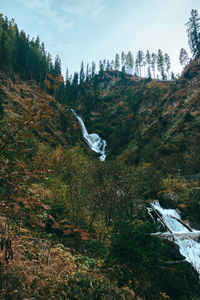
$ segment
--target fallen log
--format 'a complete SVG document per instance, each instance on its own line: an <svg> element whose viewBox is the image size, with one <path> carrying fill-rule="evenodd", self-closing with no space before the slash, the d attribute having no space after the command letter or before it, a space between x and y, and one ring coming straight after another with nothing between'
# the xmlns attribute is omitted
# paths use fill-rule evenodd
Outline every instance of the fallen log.
<svg viewBox="0 0 200 300"><path fill-rule="evenodd" d="M152 233L152 235L159 236L165 238L172 238L172 239L177 237L178 238L181 240L186 239L195 239L199 237L200 237L200 231L194 231L190 232L184 233L183 232L167 233L169 232L159 233Z"/></svg>
<svg viewBox="0 0 200 300"><path fill-rule="evenodd" d="M175 261L166 261L162 260L160 261L166 264L176 264L181 263L187 260L185 259L181 260Z"/></svg>
<svg viewBox="0 0 200 300"><path fill-rule="evenodd" d="M151 207L156 214L164 225L170 233L173 233L166 223L156 210L154 208L151 204L150 202Z"/></svg>
<svg viewBox="0 0 200 300"><path fill-rule="evenodd" d="M193 232L193 231L190 226L185 223L181 220L177 218L174 216L170 215L170 217L176 220L184 226L191 232Z"/></svg>

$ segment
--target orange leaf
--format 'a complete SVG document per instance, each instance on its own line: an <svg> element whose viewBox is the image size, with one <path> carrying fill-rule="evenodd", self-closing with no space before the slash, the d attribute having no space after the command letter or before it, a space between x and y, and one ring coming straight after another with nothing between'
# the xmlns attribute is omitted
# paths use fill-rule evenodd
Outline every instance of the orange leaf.
<svg viewBox="0 0 200 300"><path fill-rule="evenodd" d="M51 74L47 73L46 75L54 81L55 79Z"/></svg>
<svg viewBox="0 0 200 300"><path fill-rule="evenodd" d="M47 88L48 86L49 90L51 88L51 84L49 80L45 79L44 82Z"/></svg>

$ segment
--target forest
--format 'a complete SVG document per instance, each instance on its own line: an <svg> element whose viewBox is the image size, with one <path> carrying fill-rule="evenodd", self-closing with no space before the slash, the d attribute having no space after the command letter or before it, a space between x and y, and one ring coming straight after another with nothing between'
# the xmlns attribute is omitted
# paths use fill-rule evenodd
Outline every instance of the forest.
<svg viewBox="0 0 200 300"><path fill-rule="evenodd" d="M15 20L0 15L0 219L0 299L92 299L149 299L195 300L200 299L199 275L196 268L179 253L179 247L172 241L155 234L166 230L154 215L154 222L148 210L156 200L165 208L178 209L183 220L198 231L200 227L200 113L199 109L200 91L200 19L197 10L193 9L187 23L187 36L192 55L190 59L185 49L181 48L179 59L183 69L182 74L175 74L171 71L171 61L169 55L160 49L155 53L139 50L135 56L131 52L118 54L110 61L102 58L98 65L94 62L80 65L80 72L62 74L62 65L58 54L54 62L39 37L31 39L24 31L19 31ZM105 161L100 161L98 156L84 141L80 125L71 109L81 116L89 132L94 132L107 142Z"/></svg>

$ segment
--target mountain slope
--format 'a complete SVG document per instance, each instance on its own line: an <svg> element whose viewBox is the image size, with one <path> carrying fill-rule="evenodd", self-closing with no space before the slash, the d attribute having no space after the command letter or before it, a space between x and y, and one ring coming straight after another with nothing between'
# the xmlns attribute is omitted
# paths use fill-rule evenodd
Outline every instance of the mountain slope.
<svg viewBox="0 0 200 300"><path fill-rule="evenodd" d="M199 112L200 84L200 73L198 61L194 61L187 66L180 78L174 81L163 81L151 79L145 79L133 77L116 71L105 72L102 77L98 76L83 89L75 103L75 107L84 118L89 130L98 134L107 140L109 153L108 158L113 158L117 156L127 163L136 164L144 162L151 162L158 163L160 167L166 165L166 171L176 172L179 168L182 175L198 173L199 155L200 117Z"/></svg>
<svg viewBox="0 0 200 300"><path fill-rule="evenodd" d="M76 96L71 106L83 117L89 132L96 132L108 141L108 161L100 162L83 141L79 125L68 106L62 105L38 87L34 81L21 81L16 74L12 79L1 72L0 77L1 122L0 153L0 208L1 250L2 262L0 291L4 298L22 299L32 296L36 299L78 298L111 299L161 299L165 298L178 299L186 298L191 299L199 296L198 276L190 264L184 262L172 245L159 240L150 234L156 229L149 219L146 208L149 198L156 199L166 192L181 193L177 205L183 208L184 214L199 223L198 181L187 182L181 175L198 174L199 148L199 67L194 61L185 71L180 79L174 82L137 78L120 72L110 71L104 73L83 85L79 85L74 91ZM15 257L12 261L12 251Z"/></svg>

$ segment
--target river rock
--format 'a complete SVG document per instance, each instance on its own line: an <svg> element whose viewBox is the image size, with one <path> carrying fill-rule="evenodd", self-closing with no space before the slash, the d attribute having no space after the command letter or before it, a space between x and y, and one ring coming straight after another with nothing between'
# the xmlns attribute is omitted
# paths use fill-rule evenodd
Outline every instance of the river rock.
<svg viewBox="0 0 200 300"><path fill-rule="evenodd" d="M185 258L179 251L179 246L177 245L173 242L169 240L165 239L164 241L163 239L164 246L165 244L165 249L166 249L169 256L169 259L176 261L186 260L185 259Z"/></svg>
<svg viewBox="0 0 200 300"><path fill-rule="evenodd" d="M163 194L159 202L160 202L160 205L164 208L171 209L175 209L177 207L177 203L180 198L180 195L175 193L166 193L164 194Z"/></svg>

